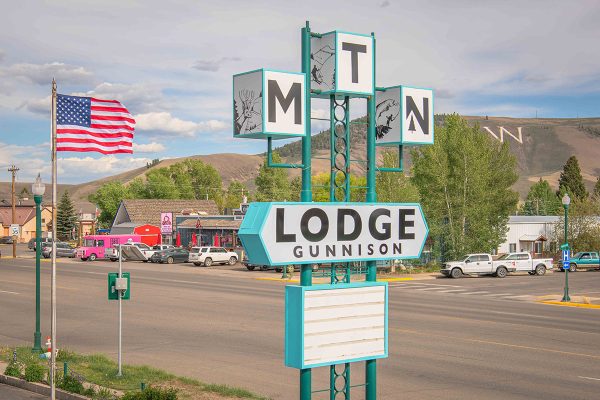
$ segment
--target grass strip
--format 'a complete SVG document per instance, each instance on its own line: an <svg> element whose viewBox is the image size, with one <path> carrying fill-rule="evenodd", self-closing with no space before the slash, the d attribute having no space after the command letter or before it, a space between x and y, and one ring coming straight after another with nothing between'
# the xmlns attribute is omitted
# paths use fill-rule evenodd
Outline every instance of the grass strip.
<svg viewBox="0 0 600 400"><path fill-rule="evenodd" d="M194 379L178 376L150 366L124 364L122 369L123 377L117 377L118 363L101 354L84 355L67 350L59 350L57 361L57 370L62 371L63 363L67 361L69 371L81 376L89 383L115 390L123 391L138 390L142 381L147 385L165 386L165 382L176 388L181 387L186 389L181 392L180 398L196 399L203 393L214 393L225 399L269 400L247 390L226 385L204 383ZM16 347L17 360L25 364L36 363L47 366L47 361L39 358L39 354L33 354L30 347ZM11 361L14 349L0 345L0 359L7 362Z"/></svg>

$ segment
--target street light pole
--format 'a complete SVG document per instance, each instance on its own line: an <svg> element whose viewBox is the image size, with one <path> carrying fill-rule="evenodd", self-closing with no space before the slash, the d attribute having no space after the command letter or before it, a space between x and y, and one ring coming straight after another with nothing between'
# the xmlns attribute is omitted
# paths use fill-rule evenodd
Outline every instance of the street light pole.
<svg viewBox="0 0 600 400"><path fill-rule="evenodd" d="M569 251L568 242L568 208L570 204L570 197L566 194L562 197L562 202L564 209L564 220L565 218L564 227L564 241L568 252ZM564 293L563 297L561 301L564 302L570 302L569 290L568 281L568 274L570 267L565 269L563 263L563 269L565 273L565 280Z"/></svg>
<svg viewBox="0 0 600 400"><path fill-rule="evenodd" d="M45 191L45 186L42 182L39 173L35 182L32 186L32 192L34 195L34 199L36 207L36 326L34 334L34 344L32 350L34 352L42 352L41 342L40 319L40 269L41 247L41 206L43 195Z"/></svg>

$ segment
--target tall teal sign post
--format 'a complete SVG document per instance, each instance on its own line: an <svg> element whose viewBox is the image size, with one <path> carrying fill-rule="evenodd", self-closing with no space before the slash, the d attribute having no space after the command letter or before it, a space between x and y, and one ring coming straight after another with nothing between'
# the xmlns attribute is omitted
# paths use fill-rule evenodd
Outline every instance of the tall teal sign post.
<svg viewBox="0 0 600 400"><path fill-rule="evenodd" d="M403 146L432 144L434 135L433 93L431 89L404 86L376 87L376 41L373 33L368 35L337 31L315 34L308 23L301 31L302 49L301 73L261 69L233 75L233 114L234 138L267 139L267 166L275 168L300 168L302 172L302 188L299 202L269 203L251 203L238 233L250 262L269 265L301 264L300 286L286 286L285 337L285 365L300 370L300 400L310 400L313 393L328 391L330 399L350 399L350 388L364 388L366 400L377 400L377 359L388 357L388 292L386 283L377 282L377 260L419 258L429 231L420 204L376 203L376 172L403 172ZM330 104L330 203L312 202L311 169L311 102L313 98L328 99ZM300 137L302 141L302 160L300 164L272 163L272 139ZM366 195L364 203L350 202L352 190L350 172L353 161L366 164ZM351 159L351 128L353 124L366 126L366 160ZM376 163L376 146L394 146L399 152L398 167L377 168ZM313 285L312 263L324 263L331 265L330 284ZM350 122L350 103L351 99L367 99L367 120ZM328 367L330 388L312 391L312 369ZM364 383L351 384L350 366L357 362L366 362ZM364 273L365 280L350 279L360 271Z"/></svg>

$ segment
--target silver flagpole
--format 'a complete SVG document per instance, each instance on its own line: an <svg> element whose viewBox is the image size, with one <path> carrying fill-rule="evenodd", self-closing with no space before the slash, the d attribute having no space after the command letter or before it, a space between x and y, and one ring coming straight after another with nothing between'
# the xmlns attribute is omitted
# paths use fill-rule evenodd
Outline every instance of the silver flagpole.
<svg viewBox="0 0 600 400"><path fill-rule="evenodd" d="M51 265L51 351L50 372L51 400L56 400L56 384L55 380L56 374L56 351L57 347L56 334L56 248L57 226L57 166L56 147L57 87L55 79L52 80L52 109L51 120L52 134L52 171L52 242Z"/></svg>

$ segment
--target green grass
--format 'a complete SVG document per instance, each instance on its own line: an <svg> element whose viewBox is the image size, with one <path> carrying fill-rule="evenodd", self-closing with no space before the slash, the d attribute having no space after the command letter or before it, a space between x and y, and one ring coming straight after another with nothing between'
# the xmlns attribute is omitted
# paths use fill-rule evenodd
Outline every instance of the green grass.
<svg viewBox="0 0 600 400"><path fill-rule="evenodd" d="M225 397L235 399L268 400L267 398L259 396L244 389L218 384L207 384L194 379L178 376L156 368L142 365L123 365L123 376L117 378L118 364L104 355L100 354L83 355L67 350L60 350L57 359L57 370L62 371L63 363L67 361L69 370L84 377L85 381L111 389L123 391L136 390L140 388L140 383L143 382L147 385L153 385L162 386L166 383L176 387L181 385L186 388L185 392L190 392L192 397L194 393L206 392L215 393ZM17 359L24 364L35 362L46 366L48 361L39 359L37 355L32 353L30 347L17 347ZM0 347L0 359L8 362L12 358L14 349L6 347ZM189 397L182 393L181 398Z"/></svg>

